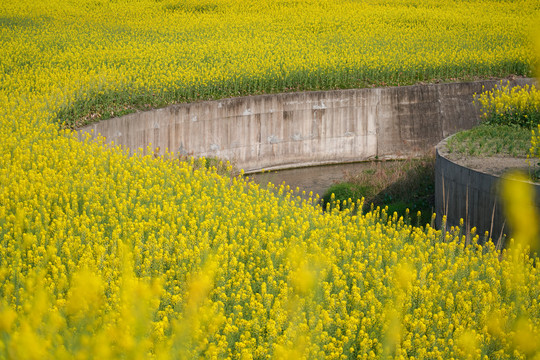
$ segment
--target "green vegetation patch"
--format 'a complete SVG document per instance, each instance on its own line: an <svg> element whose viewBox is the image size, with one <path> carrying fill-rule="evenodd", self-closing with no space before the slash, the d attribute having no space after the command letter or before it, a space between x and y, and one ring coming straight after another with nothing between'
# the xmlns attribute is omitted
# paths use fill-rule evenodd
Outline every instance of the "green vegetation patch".
<svg viewBox="0 0 540 360"><path fill-rule="evenodd" d="M507 125L484 124L466 131L459 132L449 139L447 143L447 149L449 153L458 154L468 156L510 156L524 158L527 156L530 146L531 133L529 129L523 127Z"/></svg>
<svg viewBox="0 0 540 360"><path fill-rule="evenodd" d="M329 188L322 198L323 209L333 208L338 205L342 208L349 208L343 205L344 200L348 204L355 203L364 197L363 212L367 212L378 207L383 208L388 207L387 214L391 215L395 212L400 216L404 217L406 221L411 221L424 225L431 221L434 204L434 171L435 159L431 155L416 159L411 159L388 162L372 162L370 167L362 171L348 174L345 182L336 184Z"/></svg>
<svg viewBox="0 0 540 360"><path fill-rule="evenodd" d="M375 193L375 189L373 184L363 184L351 182L343 182L332 185L325 193L321 199L321 202L324 209L329 210L336 207L346 208L346 204L356 203L359 199L372 197Z"/></svg>

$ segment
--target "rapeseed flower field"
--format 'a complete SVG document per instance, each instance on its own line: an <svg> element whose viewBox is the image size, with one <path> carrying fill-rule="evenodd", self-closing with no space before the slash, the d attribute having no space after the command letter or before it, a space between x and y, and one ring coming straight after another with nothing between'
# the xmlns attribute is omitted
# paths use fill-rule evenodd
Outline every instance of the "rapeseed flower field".
<svg viewBox="0 0 540 360"><path fill-rule="evenodd" d="M0 5L2 32L2 88L9 92L11 102L24 97L27 92L47 94L46 106L70 126L79 125L74 120L89 121L116 115L129 111L176 102L268 92L372 86L404 85L424 81L443 81L507 75L531 75L532 52L530 44L530 30L539 10L537 1L459 1L425 0L406 1L304 0L300 1L284 0L267 1L197 0L84 1L51 0L46 3L18 0L9 0Z"/></svg>
<svg viewBox="0 0 540 360"><path fill-rule="evenodd" d="M520 126L532 129L540 124L540 91L533 85L517 86L510 88L508 84L505 85L501 80L500 84L495 86L492 90L484 91L476 96L476 100L481 106L482 118L484 122L492 124Z"/></svg>
<svg viewBox="0 0 540 360"><path fill-rule="evenodd" d="M497 252L491 242L479 246L484 234L465 234L457 227L444 232L428 226L415 228L383 209L360 216L351 210L325 212L286 186L262 188L240 177L221 176L216 169L170 156L128 155L124 150L88 138L79 141L69 127L130 111L181 101L265 92L408 83L490 76L529 75L534 62L528 45L528 29L540 7L536 1L394 1L310 0L290 1L52 0L45 2L11 0L0 2L0 357L8 359L181 358L480 359L538 359L540 355L540 275L534 259L525 254L537 228L528 222L534 209L524 206L510 206L527 232L518 235L508 250ZM522 198L530 196L527 189L518 188Z"/></svg>

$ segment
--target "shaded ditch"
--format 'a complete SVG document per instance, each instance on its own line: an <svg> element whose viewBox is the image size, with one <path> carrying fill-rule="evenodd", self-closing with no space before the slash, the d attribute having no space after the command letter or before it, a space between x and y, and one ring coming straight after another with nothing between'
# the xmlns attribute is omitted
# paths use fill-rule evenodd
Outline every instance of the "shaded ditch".
<svg viewBox="0 0 540 360"><path fill-rule="evenodd" d="M326 203L330 201L331 193L334 193L334 200L340 200L340 204L349 198L354 201L363 197L365 201L363 211L370 211L371 205L383 208L387 206L390 213L396 212L401 216L406 216L408 208L411 223L423 225L431 222L431 216L434 210L434 172L435 156L427 155L421 158L402 160L360 162L291 169L252 174L248 177L262 186L266 186L270 182L276 185L284 183L292 189L298 188L301 196L308 197L311 191L313 197L318 196L322 207L326 208ZM422 212L419 220L416 215L418 211Z"/></svg>

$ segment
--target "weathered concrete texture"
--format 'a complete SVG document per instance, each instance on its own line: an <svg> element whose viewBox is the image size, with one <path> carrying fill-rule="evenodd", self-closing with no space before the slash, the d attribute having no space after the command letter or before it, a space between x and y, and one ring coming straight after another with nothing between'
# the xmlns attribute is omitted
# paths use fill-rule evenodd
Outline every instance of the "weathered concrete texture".
<svg viewBox="0 0 540 360"><path fill-rule="evenodd" d="M446 146L447 138L438 144L436 148L435 187L435 211L437 215L437 226L441 226L442 215L447 215L447 227L459 225L461 218L464 222L465 230L476 227L482 241L484 233L488 231L494 243L497 243L503 234L510 235L512 230L505 221L504 208L500 194L501 177L471 169L456 163L443 156L441 150ZM536 194L536 199L531 199L540 214L540 184L533 184ZM532 219L532 221L540 222L540 219Z"/></svg>
<svg viewBox="0 0 540 360"><path fill-rule="evenodd" d="M494 80L465 83L435 84L400 87L344 90L263 95L177 105L146 112L137 113L96 123L85 127L80 131L98 133L115 143L133 150L144 149L151 143L153 148L198 156L211 156L230 160L247 172L271 169L330 163L360 161L375 158L388 158L414 155L436 144L445 137L457 131L470 128L478 123L477 110L472 103L473 93L482 91L482 86L489 89L499 82ZM532 79L515 79L512 84L532 83Z"/></svg>

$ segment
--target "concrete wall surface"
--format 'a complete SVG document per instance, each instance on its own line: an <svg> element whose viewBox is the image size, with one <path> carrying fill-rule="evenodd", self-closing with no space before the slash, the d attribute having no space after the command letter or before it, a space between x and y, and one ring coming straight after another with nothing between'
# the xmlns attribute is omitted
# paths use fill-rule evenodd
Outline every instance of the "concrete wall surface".
<svg viewBox="0 0 540 360"><path fill-rule="evenodd" d="M442 216L447 215L447 229L460 223L461 218L464 222L465 230L475 227L482 241L484 233L488 231L494 243L498 243L502 235L512 236L512 231L505 219L503 203L500 194L501 177L471 169L450 160L444 156L441 150L446 146L447 138L438 144L436 148L435 187L435 212L437 216L437 224L440 229ZM532 184L536 194L535 198L531 200L540 215L540 184ZM532 221L540 221L540 219L533 219Z"/></svg>
<svg viewBox="0 0 540 360"><path fill-rule="evenodd" d="M81 129L81 133L93 131L116 143L131 150L144 149L151 143L153 148L160 148L161 154L166 149L178 154L198 156L215 157L230 160L245 172L331 163L361 161L376 158L394 158L414 155L434 146L442 139L460 130L470 128L478 123L478 112L472 101L474 93L480 93L483 86L489 90L500 81L492 80L464 83L433 84L385 88L375 88L261 95L177 105L145 112L136 113L92 124ZM517 78L510 83L522 85L533 83L532 79Z"/></svg>

